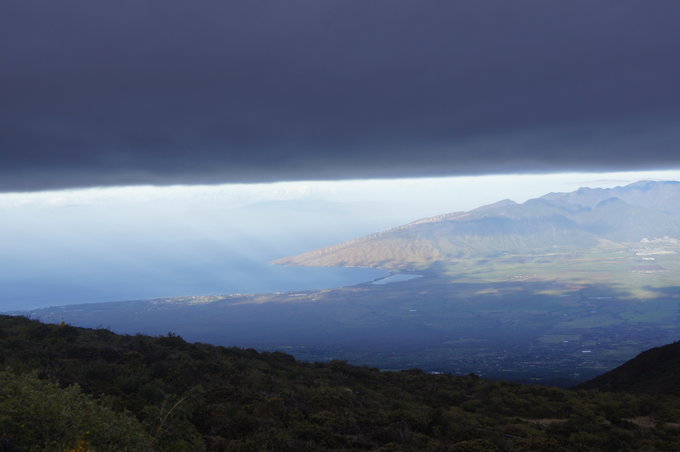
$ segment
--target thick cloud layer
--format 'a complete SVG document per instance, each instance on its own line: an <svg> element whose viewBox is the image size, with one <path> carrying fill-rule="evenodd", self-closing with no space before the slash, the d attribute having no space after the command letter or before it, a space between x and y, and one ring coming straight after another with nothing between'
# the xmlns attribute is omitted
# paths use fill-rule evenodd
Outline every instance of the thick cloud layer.
<svg viewBox="0 0 680 452"><path fill-rule="evenodd" d="M199 1L161 0L5 0L0 6L0 191L139 183L196 183L554 171L680 168L680 3L675 0L574 0L555 2L540 0L286 0Z"/></svg>

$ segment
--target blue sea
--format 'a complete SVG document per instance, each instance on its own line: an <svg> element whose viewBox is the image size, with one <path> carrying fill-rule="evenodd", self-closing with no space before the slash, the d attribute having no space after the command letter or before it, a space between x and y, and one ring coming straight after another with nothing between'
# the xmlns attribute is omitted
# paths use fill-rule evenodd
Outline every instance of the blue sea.
<svg viewBox="0 0 680 452"><path fill-rule="evenodd" d="M6 269L0 276L0 311L10 311L62 305L96 302L131 300L191 295L274 292L340 287L371 281L386 275L386 271L374 269L329 267L325 268L303 267L288 267L269 264L267 259L223 256L207 252L199 256L166 255L162 258L147 256L136 263L125 264L117 259L95 262L91 260L63 262L61 267L47 266L38 262L32 269L23 268L23 275L20 268Z"/></svg>
<svg viewBox="0 0 680 452"><path fill-rule="evenodd" d="M387 271L372 269L287 267L270 264L271 260L300 253L349 239L384 226L379 222L366 222L357 226L345 215L301 215L299 211L288 209L273 215L270 208L264 214L242 211L191 212L185 215L166 214L159 208L133 211L74 207L49 210L15 209L2 216L0 226L0 312L73 304L197 295L291 291L340 287L371 281L386 275Z"/></svg>

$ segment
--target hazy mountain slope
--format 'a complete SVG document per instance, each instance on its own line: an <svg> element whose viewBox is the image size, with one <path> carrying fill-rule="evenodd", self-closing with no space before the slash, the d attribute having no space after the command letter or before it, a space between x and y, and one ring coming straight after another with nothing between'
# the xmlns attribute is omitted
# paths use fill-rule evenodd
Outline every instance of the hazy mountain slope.
<svg viewBox="0 0 680 452"><path fill-rule="evenodd" d="M656 394L661 395L680 395L680 341L675 343L647 350L628 362L596 378L577 386L583 389L598 389L602 391L609 391Z"/></svg>
<svg viewBox="0 0 680 452"><path fill-rule="evenodd" d="M334 266L359 266L392 268L425 266L437 261L467 257L491 257L504 253L537 253L581 250L593 248L604 240L616 242L637 242L644 238L680 237L680 183L652 182L642 182L614 189L580 189L572 193L551 194L519 204L506 200L467 212L457 212L424 219L379 233L273 262L286 265Z"/></svg>
<svg viewBox="0 0 680 452"><path fill-rule="evenodd" d="M588 207L593 207L606 199L616 197L631 205L638 206L673 214L680 214L680 182L674 181L641 181L628 185L608 189L596 188L581 188L571 193L551 193L541 197L552 202L570 205L580 205Z"/></svg>
<svg viewBox="0 0 680 452"><path fill-rule="evenodd" d="M654 238L671 237L678 238L680 234L680 218L677 216L639 206L630 205L619 198L609 198L600 202L593 208L583 212L578 217L579 225L584 229L606 239L621 242L637 242L644 238Z"/></svg>

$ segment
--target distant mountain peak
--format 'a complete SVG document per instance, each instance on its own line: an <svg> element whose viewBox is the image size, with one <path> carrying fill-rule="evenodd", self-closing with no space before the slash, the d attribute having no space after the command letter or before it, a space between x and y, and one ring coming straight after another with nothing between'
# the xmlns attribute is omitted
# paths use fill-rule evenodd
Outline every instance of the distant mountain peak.
<svg viewBox="0 0 680 452"><path fill-rule="evenodd" d="M515 206L519 204L510 199L503 199L503 200L482 206L473 210L478 211L484 209L498 208L502 207Z"/></svg>
<svg viewBox="0 0 680 452"><path fill-rule="evenodd" d="M603 200L599 202L596 206L596 208L600 208L608 206L617 205L625 206L629 206L629 205L618 197L611 197Z"/></svg>
<svg viewBox="0 0 680 452"><path fill-rule="evenodd" d="M628 189L635 189L644 191L649 190L656 188L665 187L680 186L680 182L676 181L660 181L642 180L630 184L621 188Z"/></svg>
<svg viewBox="0 0 680 452"><path fill-rule="evenodd" d="M581 193L588 192L596 190L602 190L599 188L584 187L580 187L574 192L579 193Z"/></svg>

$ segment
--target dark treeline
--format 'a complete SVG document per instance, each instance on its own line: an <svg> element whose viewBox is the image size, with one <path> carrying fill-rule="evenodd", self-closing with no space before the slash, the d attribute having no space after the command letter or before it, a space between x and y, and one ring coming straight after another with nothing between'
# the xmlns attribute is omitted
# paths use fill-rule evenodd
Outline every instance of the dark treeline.
<svg viewBox="0 0 680 452"><path fill-rule="evenodd" d="M680 450L680 397L570 390L483 380L475 376L430 375L420 371L383 372L338 361L327 363L300 363L287 354L188 343L172 333L162 337L118 335L104 329L84 329L65 325L47 325L21 317L0 316L0 450L108 451L115 450L306 451L327 450L439 451L572 450Z"/></svg>

